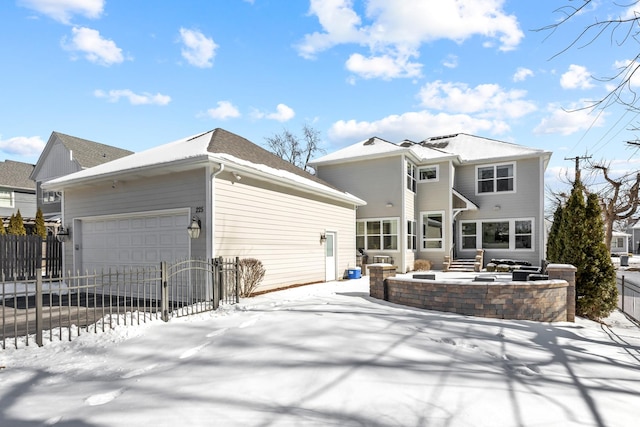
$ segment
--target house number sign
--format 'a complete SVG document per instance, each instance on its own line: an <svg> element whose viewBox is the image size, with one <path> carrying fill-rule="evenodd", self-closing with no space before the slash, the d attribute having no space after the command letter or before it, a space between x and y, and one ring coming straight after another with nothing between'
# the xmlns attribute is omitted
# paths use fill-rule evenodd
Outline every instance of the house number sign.
<svg viewBox="0 0 640 427"><path fill-rule="evenodd" d="M195 213L202 213L204 212L204 208L203 206L199 206L195 208Z"/></svg>

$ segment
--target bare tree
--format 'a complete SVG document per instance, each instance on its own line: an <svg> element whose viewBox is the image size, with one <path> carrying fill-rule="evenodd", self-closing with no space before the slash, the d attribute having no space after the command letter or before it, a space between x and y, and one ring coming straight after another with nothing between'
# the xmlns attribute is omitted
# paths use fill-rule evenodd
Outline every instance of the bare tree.
<svg viewBox="0 0 640 427"><path fill-rule="evenodd" d="M640 204L639 192L640 186L640 172L636 172L629 174L617 179L613 179L610 175L610 166L602 162L591 164L591 169L602 173L607 184L600 190L596 192L602 211L605 228L605 244L610 251L613 229L615 223L626 221L630 219L637 211Z"/></svg>
<svg viewBox="0 0 640 427"><path fill-rule="evenodd" d="M608 15L603 20L595 15L593 21L585 26L561 51L555 54L552 58L560 55L573 48L582 49L593 43L602 36L608 37L612 46L621 47L630 43L638 43L638 36L640 36L640 7L636 8L640 0L628 0L623 3L612 2L613 6L619 8L621 13L617 17ZM605 108L615 103L621 104L636 111L640 110L636 104L638 100L638 95L632 84L632 80L640 67L640 53L619 67L615 75L604 77L594 77L594 79L612 84L613 88L603 97L593 101L585 108L589 109L600 108ZM579 17L593 15L595 0L568 0L569 4L555 10L555 13L561 14L563 18L552 24L535 30L553 32L573 21L577 21Z"/></svg>
<svg viewBox="0 0 640 427"><path fill-rule="evenodd" d="M320 146L320 132L307 124L302 127L302 139L285 128L282 133L276 134L271 137L265 138L271 151L275 154L283 159L304 170L311 171L308 165L313 156L325 152Z"/></svg>

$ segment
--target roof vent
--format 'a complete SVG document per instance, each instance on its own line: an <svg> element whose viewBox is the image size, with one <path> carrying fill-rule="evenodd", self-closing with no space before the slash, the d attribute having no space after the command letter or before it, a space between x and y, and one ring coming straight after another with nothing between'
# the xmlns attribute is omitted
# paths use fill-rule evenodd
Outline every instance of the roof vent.
<svg viewBox="0 0 640 427"><path fill-rule="evenodd" d="M375 138L373 137L371 138L370 138L362 145L374 145L375 141Z"/></svg>

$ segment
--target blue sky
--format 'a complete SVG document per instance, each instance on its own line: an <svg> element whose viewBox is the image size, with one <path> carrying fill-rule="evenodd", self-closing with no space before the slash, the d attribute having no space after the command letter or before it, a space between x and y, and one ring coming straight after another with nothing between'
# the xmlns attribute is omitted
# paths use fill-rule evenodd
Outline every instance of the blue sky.
<svg viewBox="0 0 640 427"><path fill-rule="evenodd" d="M609 93L611 83L601 79L616 74L619 65L636 57L638 46L634 40L620 47L606 35L587 45L582 43L557 56L590 21L633 12L603 0L593 1L587 12L554 33L533 31L560 20L559 6L582 3L568 0L512 1L490 0L135 0L5 0L0 3L0 56L3 60L0 84L0 158L35 163L52 130L137 151L221 126L263 146L266 138L287 129L298 134L305 123L320 131L324 149L329 152L375 135L393 142L463 132L553 151L546 181L552 183L563 169L573 169L573 163L564 158L585 155L611 162L613 170L637 170L638 154L623 142L640 137L640 133L628 129L640 125L640 116L617 106L603 111L566 112Z"/></svg>

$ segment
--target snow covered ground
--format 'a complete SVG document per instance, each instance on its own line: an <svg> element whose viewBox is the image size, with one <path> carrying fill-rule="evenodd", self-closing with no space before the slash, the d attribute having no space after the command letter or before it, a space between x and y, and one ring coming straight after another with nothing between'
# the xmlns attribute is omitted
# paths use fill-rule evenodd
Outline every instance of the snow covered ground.
<svg viewBox="0 0 640 427"><path fill-rule="evenodd" d="M579 318L575 323L543 323L475 318L398 306L368 297L368 277L356 280L306 286L262 295L212 313L115 329L104 333L87 333L72 341L48 343L42 348L32 347L0 351L0 426L262 426L637 426L640 413L640 329L617 312L603 325Z"/></svg>

